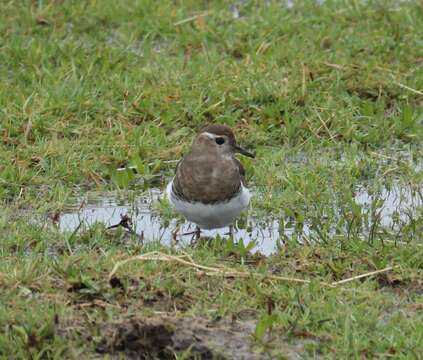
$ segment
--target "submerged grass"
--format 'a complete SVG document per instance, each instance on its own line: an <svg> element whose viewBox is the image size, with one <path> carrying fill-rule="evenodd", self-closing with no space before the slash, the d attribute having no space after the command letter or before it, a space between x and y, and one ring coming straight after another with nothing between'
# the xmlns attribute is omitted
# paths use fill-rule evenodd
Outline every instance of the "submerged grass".
<svg viewBox="0 0 423 360"><path fill-rule="evenodd" d="M98 1L73 2L8 0L0 6L0 228L2 236L0 247L0 357L39 358L95 356L111 324L124 322L133 317L156 317L163 313L217 323L220 319L255 323L249 338L253 351L278 358L295 351L300 357L347 358L420 358L423 350L422 208L399 214L396 228L389 229L380 224L383 189L403 185L422 195L423 83L421 34L423 11L420 2L368 1L285 2L277 1L210 2ZM142 246L134 239L122 244L115 238L105 236L101 226L67 235L57 230L50 220L42 223L30 219L36 214L51 215L64 208L76 191L144 189L152 185L162 187L174 170L175 162L187 149L194 133L204 122L220 122L233 126L241 144L257 150L257 160L243 160L250 182L258 194L252 203L256 214L292 218L298 226L311 223L316 235L302 244L292 240L269 258L252 255L244 248L218 241L177 250L153 243ZM214 267L230 267L238 271L310 279L310 284L285 283L254 275L249 278L208 277L174 263L134 262L120 269L111 283L107 277L117 261L155 249L174 255L189 254L196 263ZM333 288L321 285L389 266L395 270ZM355 194L364 185L373 195L368 210L357 204ZM158 205L165 219L175 216L164 202ZM121 342L106 348L116 352L128 350ZM115 169L126 166L136 166L138 174ZM371 218L373 226L364 232L363 222ZM187 356L188 347L177 356Z"/></svg>

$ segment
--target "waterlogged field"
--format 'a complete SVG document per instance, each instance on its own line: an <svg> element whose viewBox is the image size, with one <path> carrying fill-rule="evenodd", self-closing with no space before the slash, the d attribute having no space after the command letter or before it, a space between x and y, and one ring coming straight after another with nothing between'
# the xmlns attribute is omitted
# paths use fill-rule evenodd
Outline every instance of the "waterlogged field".
<svg viewBox="0 0 423 360"><path fill-rule="evenodd" d="M389 358L420 359L423 353L423 102L423 3L416 1L172 1L45 1L5 0L0 5L0 358L133 358L148 359ZM208 232L195 245L183 234L193 228L173 212L162 194L179 158L187 151L197 130L206 122L224 123L233 127L241 144L256 151L256 159L242 159L254 197L251 209L239 219L232 239L226 229Z"/></svg>

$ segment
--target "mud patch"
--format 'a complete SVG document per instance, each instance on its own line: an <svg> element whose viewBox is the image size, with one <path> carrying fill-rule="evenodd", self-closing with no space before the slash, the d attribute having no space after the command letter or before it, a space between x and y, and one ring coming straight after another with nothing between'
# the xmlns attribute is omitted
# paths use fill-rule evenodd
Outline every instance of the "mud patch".
<svg viewBox="0 0 423 360"><path fill-rule="evenodd" d="M420 279L405 279L396 274L383 273L378 275L376 279L380 289L393 292L399 295L423 295L423 281Z"/></svg>
<svg viewBox="0 0 423 360"><path fill-rule="evenodd" d="M107 324L102 332L103 337L96 351L103 354L122 355L130 359L175 359L175 354L189 351L189 358L204 359L263 359L261 355L254 352L250 345L250 338L252 327L237 323L213 322L198 318L192 319L178 319L171 317L134 319L116 324Z"/></svg>
<svg viewBox="0 0 423 360"><path fill-rule="evenodd" d="M252 320L243 322L222 320L212 321L201 318L178 318L167 316L147 318L134 318L123 322L105 325L101 332L102 338L96 349L99 354L107 354L118 358L122 356L129 359L175 359L175 354L189 354L188 359L265 359L274 358L283 354L283 358L290 359L300 359L307 355L304 345L311 341L302 339L292 343L282 338L273 338L271 342L272 346L266 346L266 353L254 349L253 336L255 324Z"/></svg>

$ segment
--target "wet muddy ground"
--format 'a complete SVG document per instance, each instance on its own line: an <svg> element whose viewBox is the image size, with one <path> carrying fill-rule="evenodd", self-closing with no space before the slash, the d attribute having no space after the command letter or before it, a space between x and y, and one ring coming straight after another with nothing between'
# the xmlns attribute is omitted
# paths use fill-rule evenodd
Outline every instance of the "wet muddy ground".
<svg viewBox="0 0 423 360"><path fill-rule="evenodd" d="M256 325L255 321L237 321L217 320L213 321L197 317L178 318L171 316L154 316L146 318L133 318L120 322L106 324L101 331L102 337L95 351L101 354L108 354L119 359L122 355L130 359L175 359L175 353L189 352L189 359L240 359L249 359L253 360L268 359L271 354L271 348L277 346L278 351L284 350L285 358L294 359L300 359L306 354L304 346L309 343L317 341L317 339L303 339L299 338L294 341L275 335L270 332L266 334L266 343L269 351L264 355L256 344L254 349L253 341Z"/></svg>
<svg viewBox="0 0 423 360"><path fill-rule="evenodd" d="M230 323L219 321L214 322L199 318L189 318L179 319L172 317L160 316L162 317L135 318L115 324L109 324L102 329L103 337L97 348L97 352L117 355L119 354L131 359L147 359L151 358L174 359L176 354L189 350L191 358L210 359L262 359L260 355L255 355L253 350L250 346L250 341L254 328L254 324L243 324L238 322Z"/></svg>

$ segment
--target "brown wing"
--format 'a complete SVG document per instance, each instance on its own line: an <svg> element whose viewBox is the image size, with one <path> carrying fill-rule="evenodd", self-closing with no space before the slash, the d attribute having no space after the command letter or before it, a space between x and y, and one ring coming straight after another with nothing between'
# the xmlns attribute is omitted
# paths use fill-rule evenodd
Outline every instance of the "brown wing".
<svg viewBox="0 0 423 360"><path fill-rule="evenodd" d="M177 198L184 198L181 186L178 175L178 169L183 160L182 158L177 164L176 167L175 172L176 174L173 181L172 186L172 190L174 194Z"/></svg>
<svg viewBox="0 0 423 360"><path fill-rule="evenodd" d="M218 166L216 160L212 157L198 156L189 154L177 165L176 174L173 183L173 191L177 197L191 201L200 201L204 203L213 203L226 200L230 198L239 191L243 175L242 176L239 162L231 160L220 162Z"/></svg>

